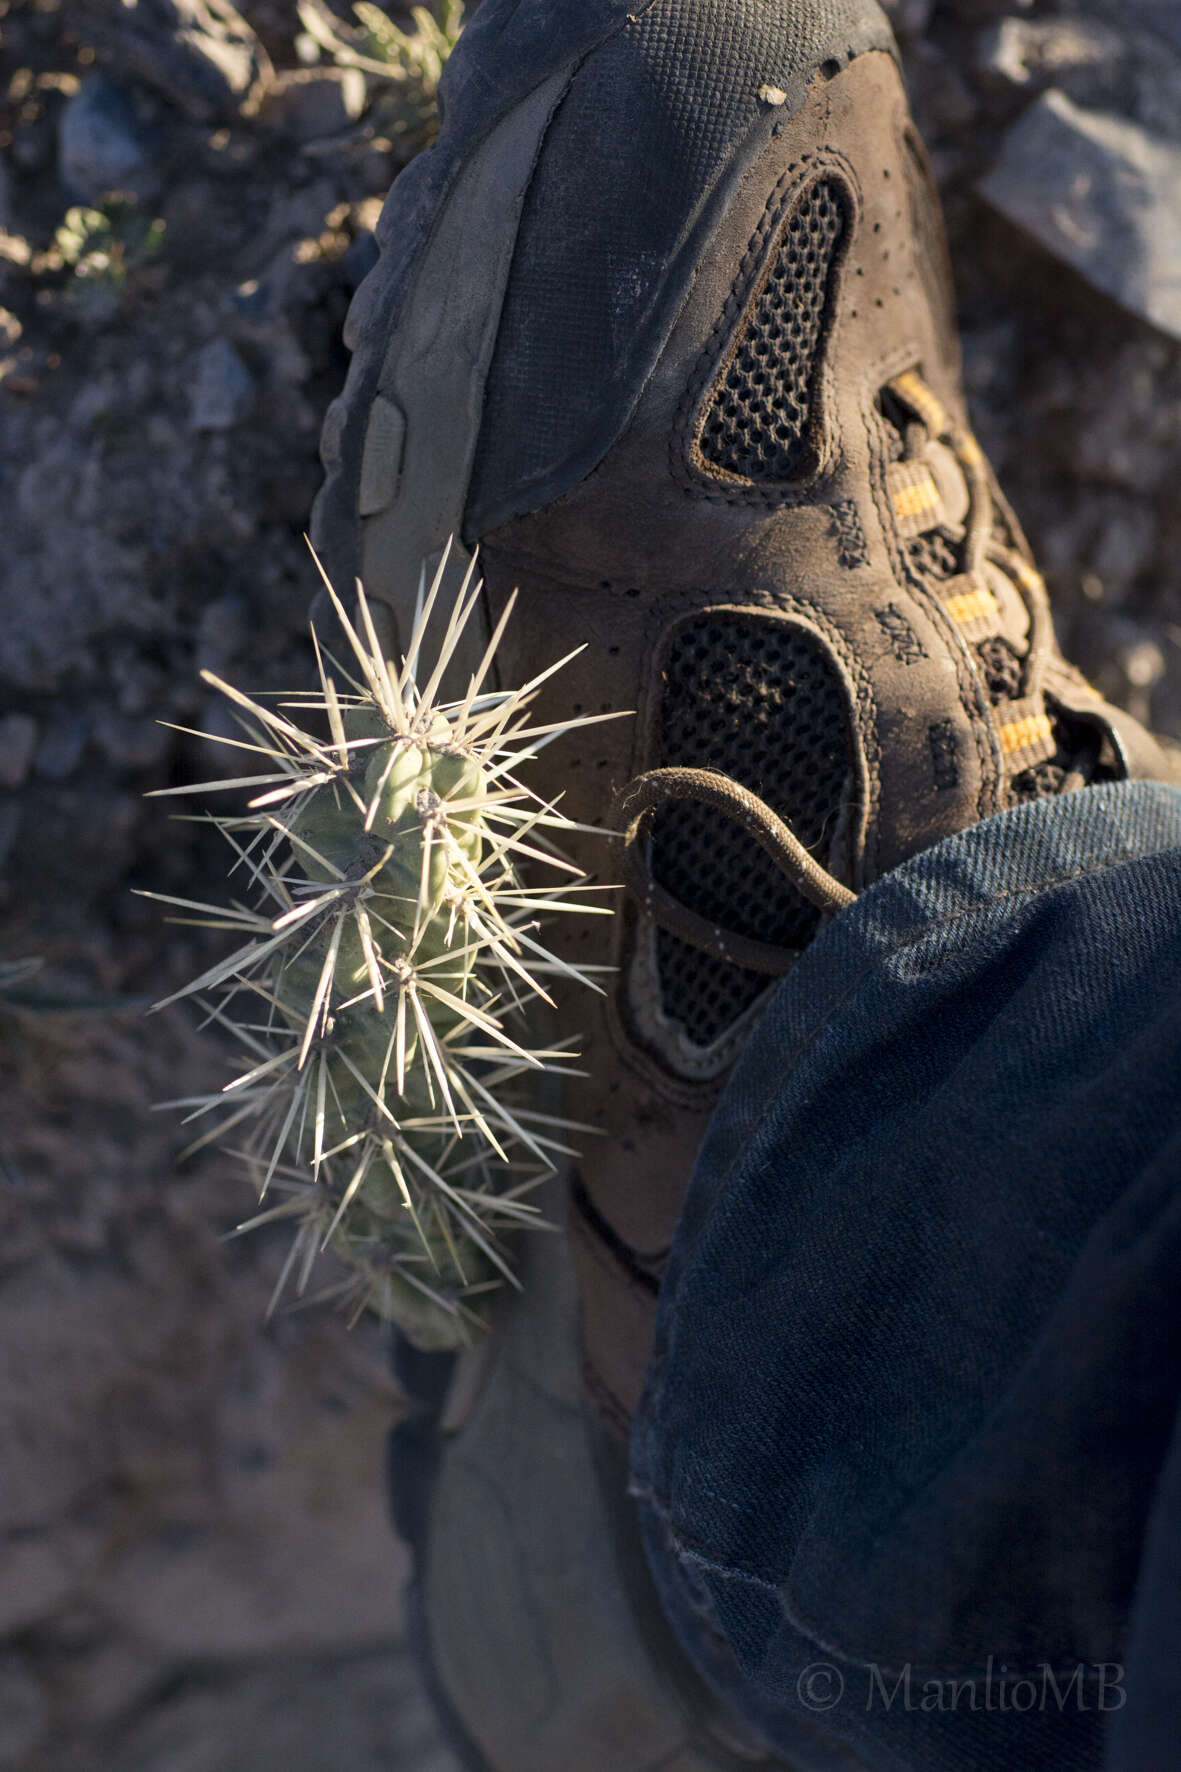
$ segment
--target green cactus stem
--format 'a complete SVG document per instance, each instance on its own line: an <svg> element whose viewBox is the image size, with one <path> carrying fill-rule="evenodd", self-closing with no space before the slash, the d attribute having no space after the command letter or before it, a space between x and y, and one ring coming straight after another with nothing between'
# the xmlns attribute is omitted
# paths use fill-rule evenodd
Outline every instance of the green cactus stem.
<svg viewBox="0 0 1181 1772"><path fill-rule="evenodd" d="M320 696L270 707L204 673L235 705L245 736L232 742L261 760L265 771L182 791L252 789L247 812L215 819L252 889L252 902L226 908L162 899L210 926L239 932L243 944L165 1002L194 996L245 1051L247 1066L221 1093L177 1103L214 1123L189 1149L232 1134L262 1206L239 1230L290 1219L295 1234L271 1307L289 1284L303 1295L320 1253L332 1249L346 1275L328 1288L357 1314L370 1307L424 1348L456 1347L484 1323L484 1295L504 1281L514 1283L511 1234L542 1222L529 1195L552 1170L576 1128L541 1108L537 1079L569 1068L570 1049L539 1044L534 1023L555 973L601 988L547 951L537 929L551 913L610 914L552 842L552 835L581 828L519 782L519 770L559 732L588 723L536 724L530 710L542 677L512 692L489 686L500 624L461 701L442 701L437 687L480 600L482 586L468 572L429 673L420 659L444 581L442 565L429 592L422 588L414 631L400 665L386 659L360 589L360 632L328 586L351 655L348 673L319 649ZM330 736L314 737L287 716L297 707L319 713ZM520 867L555 870L557 884L525 884Z"/></svg>

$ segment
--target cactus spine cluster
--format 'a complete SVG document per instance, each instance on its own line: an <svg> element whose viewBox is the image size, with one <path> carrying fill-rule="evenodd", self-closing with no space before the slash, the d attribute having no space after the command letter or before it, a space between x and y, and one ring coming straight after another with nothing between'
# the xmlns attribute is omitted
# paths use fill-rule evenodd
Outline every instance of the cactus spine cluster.
<svg viewBox="0 0 1181 1772"><path fill-rule="evenodd" d="M572 1127L539 1104L536 1078L568 1068L572 1053L537 1041L534 1018L555 973L593 982L555 957L538 937L538 924L553 913L593 914L581 873L555 850L551 834L580 828L518 780L518 770L550 740L584 721L537 725L530 711L540 684L566 661L513 692L490 686L495 653L508 608L460 700L443 701L438 689L482 594L469 571L430 666L421 658L443 583L445 560L428 592L422 586L413 634L398 666L385 658L361 587L356 627L328 585L350 654L347 671L316 645L321 693L270 707L205 674L234 704L245 735L234 742L263 761L264 771L183 791L252 788L248 812L215 819L251 888L251 901L226 908L164 899L208 925L241 933L244 943L170 999L195 996L246 1051L247 1067L218 1095L184 1101L194 1118L216 1116L197 1145L232 1134L257 1188L262 1209L238 1229L289 1219L295 1232L271 1307L291 1281L302 1295L321 1251L341 1257L344 1276L323 1291L395 1322L421 1347L454 1347L482 1324L483 1294L513 1276L510 1232L541 1222L529 1195L553 1168ZM314 737L289 715L315 709L328 734ZM558 884L525 884L521 865L558 871Z"/></svg>

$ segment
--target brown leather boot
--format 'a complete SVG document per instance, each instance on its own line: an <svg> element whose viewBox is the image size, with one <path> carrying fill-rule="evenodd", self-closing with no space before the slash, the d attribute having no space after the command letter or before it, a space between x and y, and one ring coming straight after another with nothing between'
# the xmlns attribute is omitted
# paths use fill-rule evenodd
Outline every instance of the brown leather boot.
<svg viewBox="0 0 1181 1772"><path fill-rule="evenodd" d="M719 1713L677 1661L631 1538L618 1453L642 1380L662 1265L708 1113L768 993L829 915L904 858L1022 798L1174 769L1150 735L1096 695L1057 653L1042 578L970 432L959 376L943 225L884 19L871 0L602 0L555 6L487 0L452 59L441 142L397 181L380 228L385 256L360 291L349 324L355 363L328 425L315 539L339 583L353 570L403 618L419 568L454 532L482 552L489 623L515 587L521 596L500 657L506 680L525 680L575 644L586 649L553 683L551 713L635 711L547 751L548 783L572 816L626 833L612 851L588 837L579 861L633 886L607 953L595 925L558 932L576 958L618 968L600 1013L582 997L559 1006L584 1055L566 1109L600 1130L570 1182L568 1220L578 1291L556 1239L526 1254L525 1295L459 1375L427 1452L437 1476L429 1510L413 1504L425 1635L444 1699L483 1765L498 1772L624 1772L759 1764L763 1753Z"/></svg>

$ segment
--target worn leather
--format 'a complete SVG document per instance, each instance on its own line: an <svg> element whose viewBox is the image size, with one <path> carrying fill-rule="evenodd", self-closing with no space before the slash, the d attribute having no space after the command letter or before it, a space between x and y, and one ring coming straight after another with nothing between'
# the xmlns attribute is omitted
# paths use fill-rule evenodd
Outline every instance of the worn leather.
<svg viewBox="0 0 1181 1772"><path fill-rule="evenodd" d="M805 106L786 120L748 172L710 244L669 341L624 432L593 472L568 494L482 538L483 565L493 621L515 587L520 601L499 658L506 682L527 680L569 645L585 649L545 690L544 717L626 712L626 717L583 729L543 753L544 785L574 818L601 825L618 790L652 763L663 646L678 620L708 608L752 608L807 627L822 639L839 674L854 742L853 791L825 865L856 891L917 851L1009 804L1014 762L972 644L981 627L1004 636L1029 663L1032 648L1057 705L1097 724L1116 772L1165 776L1171 767L1151 737L1103 702L1056 657L1051 633L1030 618L1030 593L992 565L975 630L907 566L906 542L922 519L899 514L899 473L881 411L881 389L910 371L945 412L947 427L908 474L934 486L943 519L957 523L967 507L965 469L950 434L968 435L951 308L951 289L937 200L894 60L876 51L812 80ZM659 1272L718 1084L678 1069L675 1052L648 1037L651 931L632 907L611 921L567 919L551 936L571 959L615 966L601 1000L566 991L559 1009L568 1028L580 1030L583 1078L571 1084L569 1112L589 1125L574 1221L588 1385L605 1418L623 1431L642 1386ZM748 484L711 469L698 444L699 417L784 218L811 181L823 174L842 182L850 216L824 353L812 471L789 487ZM618 878L611 842L588 835L571 846L597 880ZM997 499L995 531L1038 584L1016 522Z"/></svg>

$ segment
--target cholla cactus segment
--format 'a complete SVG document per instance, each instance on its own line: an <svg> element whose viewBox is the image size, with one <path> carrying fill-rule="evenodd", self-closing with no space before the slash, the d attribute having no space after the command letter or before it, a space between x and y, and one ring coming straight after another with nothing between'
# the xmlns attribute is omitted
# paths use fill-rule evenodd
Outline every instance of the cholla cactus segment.
<svg viewBox="0 0 1181 1772"><path fill-rule="evenodd" d="M438 686L480 601L481 587L469 571L432 663L422 657L443 581L444 561L429 592L421 588L415 630L399 664L386 660L360 586L358 629L328 587L347 642L347 670L318 648L320 694L270 707L205 674L234 703L258 772L185 790L254 789L247 813L215 819L250 886L250 900L224 908L163 899L210 926L236 932L241 945L172 998L196 996L242 1048L245 1068L218 1095L186 1101L194 1119L213 1118L196 1144L231 1135L258 1189L261 1210L239 1229L288 1219L295 1237L271 1307L290 1281L303 1293L321 1251L334 1249L348 1275L332 1289L358 1313L370 1306L425 1348L456 1346L481 1324L484 1293L514 1276L510 1233L541 1223L530 1195L579 1129L546 1110L537 1079L569 1069L573 1054L536 1039L535 1014L556 974L600 987L546 949L542 926L552 915L610 913L553 843L562 832L582 829L529 789L518 773L554 736L586 722L538 723L530 712L543 676L511 692L490 686L493 661L508 609L460 701L442 701ZM314 711L328 733L318 737L295 723L297 713ZM553 882L525 884L522 863Z"/></svg>

